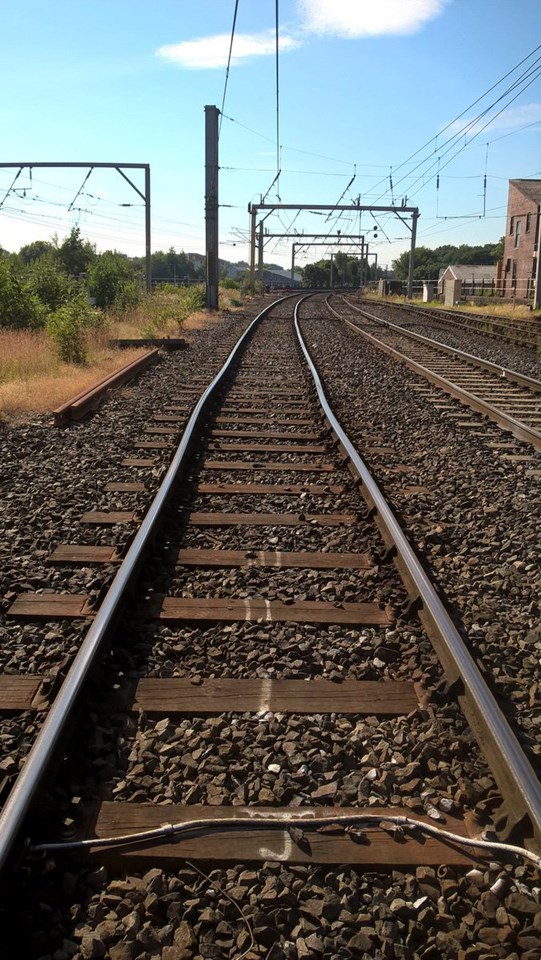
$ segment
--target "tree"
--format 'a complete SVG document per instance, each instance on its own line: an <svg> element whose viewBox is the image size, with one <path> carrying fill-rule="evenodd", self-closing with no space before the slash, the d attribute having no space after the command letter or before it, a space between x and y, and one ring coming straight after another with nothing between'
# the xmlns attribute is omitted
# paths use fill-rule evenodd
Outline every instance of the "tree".
<svg viewBox="0 0 541 960"><path fill-rule="evenodd" d="M182 251L177 253L172 246L168 251L157 251L152 254L152 274L157 280L174 282L195 278L196 274L195 266L189 259L187 255Z"/></svg>
<svg viewBox="0 0 541 960"><path fill-rule="evenodd" d="M107 251L96 257L90 268L89 275L89 286L91 294L95 297L96 305L101 308L106 308L127 297L130 303L136 302L138 298L137 287L134 277L134 269L131 263L124 255L114 251Z"/></svg>
<svg viewBox="0 0 541 960"><path fill-rule="evenodd" d="M56 251L56 245L49 241L37 240L23 246L20 249L17 256L23 265L28 265L47 255L52 256Z"/></svg>
<svg viewBox="0 0 541 960"><path fill-rule="evenodd" d="M48 309L53 311L63 304L67 302L74 293L75 283L62 269L56 258L49 252L32 262L27 271L27 279L26 283L28 290L44 304Z"/></svg>
<svg viewBox="0 0 541 960"><path fill-rule="evenodd" d="M90 266L96 255L95 246L88 241L82 240L79 227L74 227L69 234L58 248L56 255L63 269L72 277L79 277L80 275L88 272Z"/></svg>
<svg viewBox="0 0 541 960"><path fill-rule="evenodd" d="M330 285L330 261L321 260L317 262L308 264L304 267L303 275L302 286L306 288L328 288Z"/></svg>
<svg viewBox="0 0 541 960"><path fill-rule="evenodd" d="M503 246L500 253L500 244L488 244L473 246L463 244L459 246L446 245L433 249L422 246L417 247L415 253L414 280L438 280L439 272L452 264L467 264L488 265L496 263L503 255ZM406 280L408 276L409 262L409 251L405 251L392 264L397 279Z"/></svg>
<svg viewBox="0 0 541 960"><path fill-rule="evenodd" d="M39 319L39 305L28 289L17 275L12 265L0 257L0 327L6 327L16 329L27 327L37 323Z"/></svg>

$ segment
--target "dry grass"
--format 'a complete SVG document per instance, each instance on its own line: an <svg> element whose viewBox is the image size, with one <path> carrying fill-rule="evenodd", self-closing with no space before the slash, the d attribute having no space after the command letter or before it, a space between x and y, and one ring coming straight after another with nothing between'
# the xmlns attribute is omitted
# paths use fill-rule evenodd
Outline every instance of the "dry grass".
<svg viewBox="0 0 541 960"><path fill-rule="evenodd" d="M381 298L376 294L369 294L367 298L383 302L389 301L393 303L402 304L406 302L423 307L443 308L457 312L475 313L481 315L497 316L502 318L531 320L539 318L539 314L531 311L528 306L521 304L502 303L495 299L485 304L471 304L465 303L452 306L446 306L440 301L431 301L427 303L418 298L413 298L409 302L402 296L393 296Z"/></svg>
<svg viewBox="0 0 541 960"><path fill-rule="evenodd" d="M56 355L54 345L43 332L17 331L0 330L0 415L11 422L24 420L33 414L49 412L109 374L132 360L143 351L136 349L119 351L102 345L101 337L90 343L90 357L88 365L83 367L62 363Z"/></svg>
<svg viewBox="0 0 541 960"><path fill-rule="evenodd" d="M511 319L535 320L538 316L525 305L521 304L514 306L510 304L493 303L485 305L473 304L470 305L466 304L445 308L459 312L465 312ZM439 304L440 308L444 304Z"/></svg>
<svg viewBox="0 0 541 960"><path fill-rule="evenodd" d="M0 417L12 422L26 419L33 414L49 412L141 354L142 349L118 350L107 345L110 339L142 337L179 336L185 330L194 330L219 324L222 313L198 309L189 312L183 301L183 290L179 291L159 291L140 305L120 315L109 314L106 324L90 333L88 339L88 363L84 366L67 365L58 359L53 341L43 332L0 330ZM220 289L220 309L231 313L243 309L239 291Z"/></svg>
<svg viewBox="0 0 541 960"><path fill-rule="evenodd" d="M155 291L150 300L143 300L141 304L127 311L120 317L113 315L109 316L109 335L116 339L138 336L172 337L181 336L183 331L216 325L221 320L220 311L237 312L245 307L239 290L219 288L219 312L213 312L203 309L191 309L185 306L184 297L190 288L181 288L174 290L168 289Z"/></svg>

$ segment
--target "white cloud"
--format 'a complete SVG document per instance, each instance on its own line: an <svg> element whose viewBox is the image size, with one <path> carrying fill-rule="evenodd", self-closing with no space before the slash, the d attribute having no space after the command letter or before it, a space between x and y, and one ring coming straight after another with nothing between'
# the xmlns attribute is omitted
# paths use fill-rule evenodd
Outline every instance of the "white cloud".
<svg viewBox="0 0 541 960"><path fill-rule="evenodd" d="M466 129L465 135L468 139L486 128L487 134L497 131L511 131L518 128L541 121L541 103L531 103L516 107L512 107L505 110L489 124L489 114L476 122L475 117L459 119L445 129L445 135L455 135Z"/></svg>
<svg viewBox="0 0 541 960"><path fill-rule="evenodd" d="M230 34L218 34L163 46L156 51L157 55L169 62L187 69L213 69L226 67L228 61L230 42ZM256 34L235 34L231 60L231 65L236 65L256 57L275 54L275 31L269 30ZM282 52L301 46L301 42L285 35L280 37L280 48Z"/></svg>
<svg viewBox="0 0 541 960"><path fill-rule="evenodd" d="M314 33L327 34L349 38L355 38L388 34L401 34L412 33L421 28L423 24L442 13L449 0L297 0L305 19L305 28Z"/></svg>

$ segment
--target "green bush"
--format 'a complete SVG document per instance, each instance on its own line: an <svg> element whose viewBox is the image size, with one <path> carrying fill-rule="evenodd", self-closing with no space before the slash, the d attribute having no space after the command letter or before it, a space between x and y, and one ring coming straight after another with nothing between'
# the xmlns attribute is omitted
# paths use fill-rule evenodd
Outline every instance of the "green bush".
<svg viewBox="0 0 541 960"><path fill-rule="evenodd" d="M134 308L141 300L142 296L140 286L136 280L130 280L123 284L114 301L114 308L119 312L125 311Z"/></svg>
<svg viewBox="0 0 541 960"><path fill-rule="evenodd" d="M104 309L113 305L126 308L134 305L138 302L139 294L133 275L133 269L126 257L115 252L107 251L95 259L89 271L89 286L91 295L95 298L97 306Z"/></svg>
<svg viewBox="0 0 541 960"><path fill-rule="evenodd" d="M39 301L17 274L11 265L0 257L0 327L7 327L13 329L21 329L26 327L39 325L41 319L43 315L43 310Z"/></svg>
<svg viewBox="0 0 541 960"><path fill-rule="evenodd" d="M61 268L52 255L47 254L32 262L28 269L26 285L31 294L41 301L48 311L54 311L67 302L76 292L76 286L74 282Z"/></svg>
<svg viewBox="0 0 541 960"><path fill-rule="evenodd" d="M98 318L93 310L89 305L85 294L80 293L77 298L61 306L47 317L46 326L46 331L56 343L58 354L61 360L68 363L81 364L86 363L87 356L86 333L93 325L97 325Z"/></svg>
<svg viewBox="0 0 541 960"><path fill-rule="evenodd" d="M185 289L185 295L183 299L186 311L189 313L204 308L205 304L205 288L200 285L193 285Z"/></svg>

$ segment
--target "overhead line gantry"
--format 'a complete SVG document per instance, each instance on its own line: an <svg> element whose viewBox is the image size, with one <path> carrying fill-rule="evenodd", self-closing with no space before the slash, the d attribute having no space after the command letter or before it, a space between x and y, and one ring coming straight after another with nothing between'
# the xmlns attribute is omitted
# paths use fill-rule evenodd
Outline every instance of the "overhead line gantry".
<svg viewBox="0 0 541 960"><path fill-rule="evenodd" d="M249 203L248 210L251 217L250 238L250 281L253 285L255 278L255 259L257 232L257 216L260 211L268 211L267 216L276 211L311 211L348 212L390 213L394 215L410 230L411 236L410 254L407 287L407 296L411 299L413 287L413 278L417 225L419 215L419 207L395 206L364 205L357 203L344 205L340 204L298 204L262 203L256 204ZM259 260L262 265L262 252L263 236L270 237L271 235L263 233L263 220L259 225ZM299 234L290 233L283 236L299 238ZM323 236L331 237L330 233Z"/></svg>

